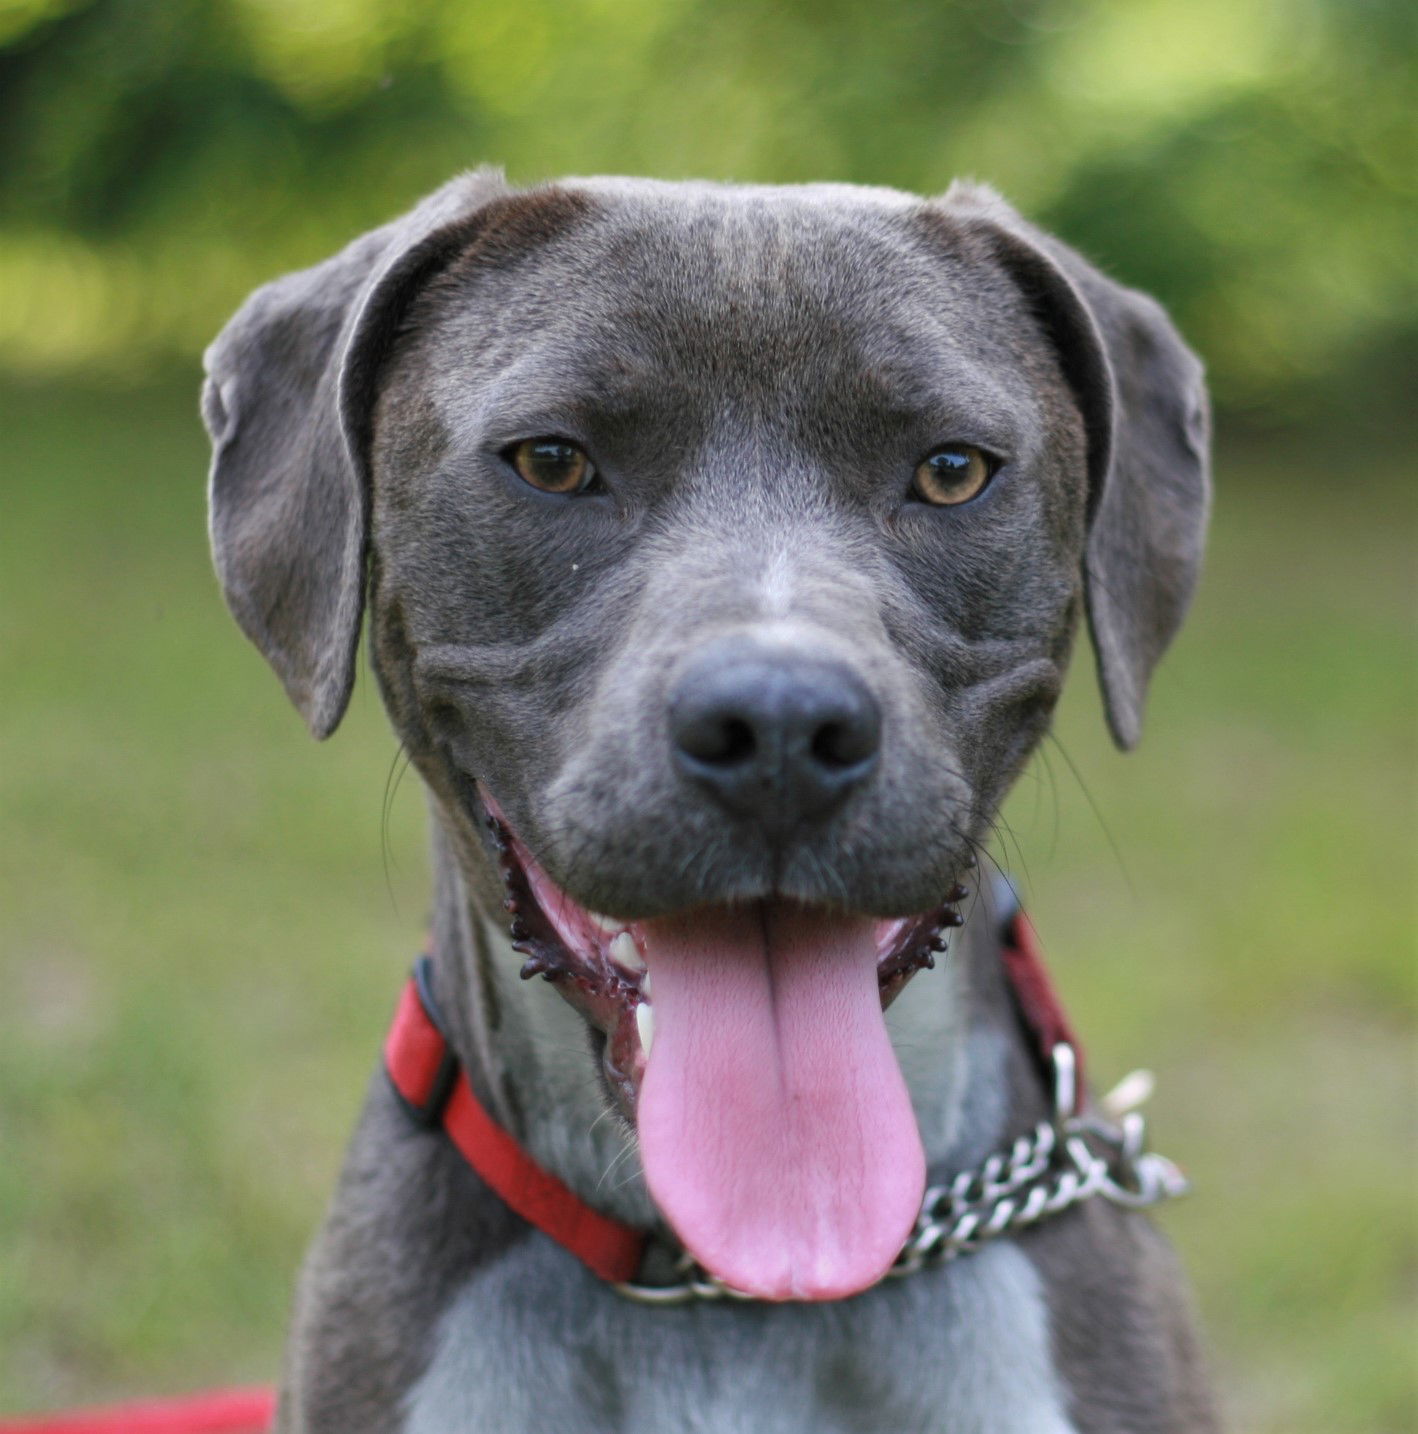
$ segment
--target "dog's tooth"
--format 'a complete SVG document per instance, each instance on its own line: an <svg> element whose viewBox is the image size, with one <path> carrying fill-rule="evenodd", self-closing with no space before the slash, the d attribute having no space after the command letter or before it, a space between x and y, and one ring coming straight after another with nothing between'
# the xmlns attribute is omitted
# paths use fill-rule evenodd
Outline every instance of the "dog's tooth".
<svg viewBox="0 0 1418 1434"><path fill-rule="evenodd" d="M586 915L591 924L606 936L613 936L624 928L624 923L602 914L587 909Z"/></svg>
<svg viewBox="0 0 1418 1434"><path fill-rule="evenodd" d="M639 987L642 998L646 1001L652 1000L652 985L651 974L647 968L643 973L640 980Z"/></svg>
<svg viewBox="0 0 1418 1434"><path fill-rule="evenodd" d="M636 1007L635 1015L637 1031L643 1051L648 1059L651 1051L654 1037L654 1017L652 1007L646 1002L641 1002Z"/></svg>
<svg viewBox="0 0 1418 1434"><path fill-rule="evenodd" d="M644 972L645 963L633 938L629 931L622 930L612 941L610 947L610 957L630 972Z"/></svg>

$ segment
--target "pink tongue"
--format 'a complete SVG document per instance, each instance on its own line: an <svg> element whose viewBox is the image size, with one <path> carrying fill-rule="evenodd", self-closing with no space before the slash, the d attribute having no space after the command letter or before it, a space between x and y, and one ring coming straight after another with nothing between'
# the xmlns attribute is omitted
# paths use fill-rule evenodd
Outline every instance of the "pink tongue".
<svg viewBox="0 0 1418 1434"><path fill-rule="evenodd" d="M636 1111L640 1146L650 1193L686 1247L708 1270L741 1291L770 1299L830 1299L853 1294L877 1282L896 1257L916 1218L924 1186L924 1157L909 1097L886 1032L880 1006L874 922L778 903L747 907L704 909L642 924L656 1032Z"/></svg>

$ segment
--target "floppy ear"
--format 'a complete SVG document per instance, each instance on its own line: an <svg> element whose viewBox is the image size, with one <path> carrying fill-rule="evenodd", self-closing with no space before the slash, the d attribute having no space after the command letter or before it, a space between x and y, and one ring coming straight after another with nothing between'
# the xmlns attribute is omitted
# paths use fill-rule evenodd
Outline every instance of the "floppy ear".
<svg viewBox="0 0 1418 1434"><path fill-rule="evenodd" d="M468 244L487 202L508 192L499 172L484 169L452 180L405 216L358 239L324 264L282 278L255 291L206 352L202 412L215 449L210 478L210 530L214 561L227 604L244 632L265 655L317 739L327 737L339 723L350 696L363 604L368 491L367 430L378 364L397 330L400 315L419 284Z"/></svg>
<svg viewBox="0 0 1418 1434"><path fill-rule="evenodd" d="M1201 365L1156 301L1109 279L1072 250L1028 224L998 196L984 186L956 185L944 197L950 212L986 239L995 257L1022 288L1055 345L1084 419L1089 465L1089 526L1084 568L1086 605L1109 727L1117 746L1128 750L1138 741L1150 674L1182 623L1199 573L1210 502L1209 407Z"/></svg>

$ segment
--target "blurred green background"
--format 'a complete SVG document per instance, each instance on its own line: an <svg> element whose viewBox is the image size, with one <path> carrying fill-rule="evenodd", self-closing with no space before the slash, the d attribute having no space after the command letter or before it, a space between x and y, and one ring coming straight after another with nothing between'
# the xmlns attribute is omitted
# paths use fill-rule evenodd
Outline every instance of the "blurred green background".
<svg viewBox="0 0 1418 1434"><path fill-rule="evenodd" d="M1012 799L999 857L1019 874L1102 1079L1144 1062L1162 1076L1154 1116L1161 1143L1196 1175L1198 1195L1163 1215L1192 1272L1237 1430L1277 1434L1381 1434L1418 1428L1414 1365L1415 599L1413 73L1416 9L1409 0L877 0L489 0L459 5L374 0L0 0L0 1412L274 1376L293 1269L319 1213L424 911L422 812L367 679L339 736L317 749L221 608L205 551L196 355L251 286L316 260L463 166L501 161L517 181L595 170L777 181L834 178L939 192L955 173L985 178L1112 271L1160 295L1209 364L1220 413L1213 554L1192 621L1160 676L1142 752L1123 760L1106 745L1084 656L1052 739Z"/></svg>

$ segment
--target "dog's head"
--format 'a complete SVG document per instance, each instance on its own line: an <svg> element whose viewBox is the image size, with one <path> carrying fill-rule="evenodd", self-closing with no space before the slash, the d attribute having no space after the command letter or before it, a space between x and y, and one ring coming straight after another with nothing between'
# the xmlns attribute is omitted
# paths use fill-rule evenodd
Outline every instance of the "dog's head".
<svg viewBox="0 0 1418 1434"><path fill-rule="evenodd" d="M603 1034L604 1071L639 1133L651 1191L694 1253L733 1282L767 1295L847 1293L873 1280L898 1249L921 1195L921 1147L879 1011L932 951L988 819L1049 721L1080 615L1086 608L1110 726L1120 746L1136 741L1149 673L1181 621L1197 572L1207 505L1207 412L1200 367L1159 309L1031 228L987 190L957 187L939 201L848 187L756 189L595 179L514 193L487 171L460 179L326 263L258 290L209 351L204 411L215 445L211 535L227 601L318 737L333 731L346 705L366 601L375 667L393 718L475 883L497 869L513 900L513 937Z"/></svg>

